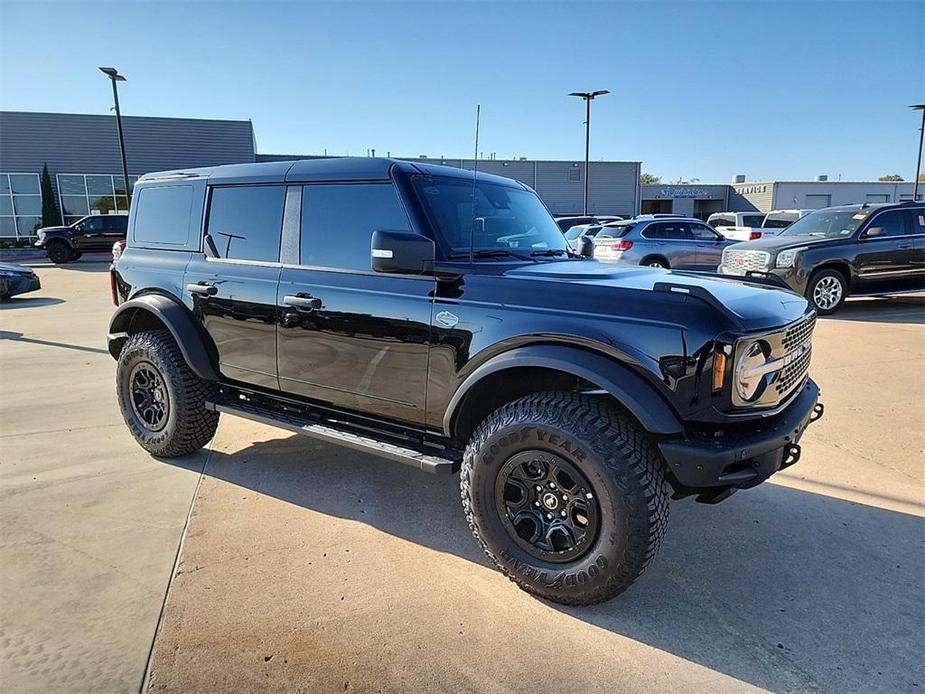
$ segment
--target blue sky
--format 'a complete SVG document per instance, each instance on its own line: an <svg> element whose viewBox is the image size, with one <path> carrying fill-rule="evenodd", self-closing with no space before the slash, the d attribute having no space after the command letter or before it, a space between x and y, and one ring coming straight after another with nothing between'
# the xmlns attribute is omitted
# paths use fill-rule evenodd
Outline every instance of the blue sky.
<svg viewBox="0 0 925 694"><path fill-rule="evenodd" d="M115 65L130 79L120 90L124 114L253 119L260 153L364 153L369 148L404 156L472 156L475 104L482 103L481 151L499 156L563 159L583 157L583 106L567 92L603 88L613 91L593 104L592 159L643 160L643 169L663 177L725 182L738 172L752 179L805 179L820 173L855 181L894 172L913 178L919 121L907 105L925 101L925 1L867 2L427 3L65 3L17 3L0 0L0 107L7 110L109 113L111 93L97 65Z"/></svg>

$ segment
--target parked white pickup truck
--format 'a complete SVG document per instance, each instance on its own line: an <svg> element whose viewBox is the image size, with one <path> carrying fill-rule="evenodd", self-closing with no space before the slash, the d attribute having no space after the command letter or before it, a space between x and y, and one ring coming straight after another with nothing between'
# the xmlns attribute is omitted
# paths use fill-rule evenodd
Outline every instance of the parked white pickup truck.
<svg viewBox="0 0 925 694"><path fill-rule="evenodd" d="M721 212L711 214L707 220L708 224L728 240L745 241L760 239L762 234L761 229L765 216L762 212Z"/></svg>

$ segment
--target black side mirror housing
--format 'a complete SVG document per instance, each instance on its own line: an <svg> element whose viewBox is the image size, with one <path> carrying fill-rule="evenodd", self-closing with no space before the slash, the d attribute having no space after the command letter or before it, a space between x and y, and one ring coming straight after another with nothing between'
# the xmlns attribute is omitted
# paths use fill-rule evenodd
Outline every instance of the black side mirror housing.
<svg viewBox="0 0 925 694"><path fill-rule="evenodd" d="M435 247L432 240L424 236L407 231L377 230L372 234L371 249L371 266L374 272L390 273L421 274L433 271L433 265L435 258Z"/></svg>
<svg viewBox="0 0 925 694"><path fill-rule="evenodd" d="M587 258L593 258L594 246L592 238L584 235L579 237L577 244L579 256L580 255Z"/></svg>

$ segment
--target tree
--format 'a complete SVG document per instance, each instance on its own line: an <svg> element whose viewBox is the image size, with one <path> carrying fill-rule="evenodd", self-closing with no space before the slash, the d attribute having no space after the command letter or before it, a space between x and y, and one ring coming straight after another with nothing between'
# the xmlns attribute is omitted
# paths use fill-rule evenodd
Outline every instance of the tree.
<svg viewBox="0 0 925 694"><path fill-rule="evenodd" d="M640 176L640 184L658 184L660 181L660 177L654 175L649 173L642 173Z"/></svg>
<svg viewBox="0 0 925 694"><path fill-rule="evenodd" d="M58 209L55 203L53 190L47 164L47 162L43 167L41 178L42 216L42 226L60 226L62 222Z"/></svg>
<svg viewBox="0 0 925 694"><path fill-rule="evenodd" d="M921 173L923 174L919 174L918 179L919 182L925 182L925 173Z"/></svg>
<svg viewBox="0 0 925 694"><path fill-rule="evenodd" d="M890 175L886 175L879 177L879 181L885 182L900 181L904 181L903 177L897 174L892 174Z"/></svg>

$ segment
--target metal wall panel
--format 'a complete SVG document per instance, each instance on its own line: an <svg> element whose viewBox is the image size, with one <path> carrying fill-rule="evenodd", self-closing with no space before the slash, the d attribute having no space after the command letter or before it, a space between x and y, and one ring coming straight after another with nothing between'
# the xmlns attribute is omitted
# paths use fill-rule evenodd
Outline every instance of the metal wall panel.
<svg viewBox="0 0 925 694"><path fill-rule="evenodd" d="M14 112L0 112L0 172L40 172L46 161L53 179L56 173L87 173L118 174L122 171L115 116L98 115ZM251 121L209 120L124 116L123 124L129 175L138 175L160 170L255 161L255 143Z"/></svg>
<svg viewBox="0 0 925 694"><path fill-rule="evenodd" d="M774 209L774 190L777 184L772 182L757 182L759 183L732 184L729 196L728 211L757 211L768 212Z"/></svg>

